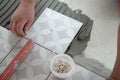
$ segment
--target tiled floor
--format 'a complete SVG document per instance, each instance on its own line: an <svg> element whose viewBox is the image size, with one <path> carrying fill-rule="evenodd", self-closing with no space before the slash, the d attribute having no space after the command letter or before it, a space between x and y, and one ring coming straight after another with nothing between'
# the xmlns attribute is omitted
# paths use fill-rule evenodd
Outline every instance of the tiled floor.
<svg viewBox="0 0 120 80"><path fill-rule="evenodd" d="M50 51L44 48L37 44L35 44L35 46L31 53L29 54L25 60L20 66L10 80L103 80L105 79L93 73L78 65L75 66L75 71L74 75L70 78L66 79L59 79L54 76L50 71L49 65L51 58L55 55L57 54L53 53ZM10 56L14 57L12 56L16 55L13 53L17 53L18 49L20 49L21 45L22 47L23 45L27 40L26 39L22 39L18 44L12 51L9 55ZM9 59L4 60L6 61Z"/></svg>
<svg viewBox="0 0 120 80"><path fill-rule="evenodd" d="M15 73L11 79L12 80L40 80L38 79L42 80L46 80L46 79L50 72L49 66L50 60L55 54L54 54L50 51L47 50L36 44L35 44L34 48L30 54L29 54L25 60L20 66ZM16 49L20 49L21 46L27 41L26 39L22 39L18 44L13 50L10 54L9 56L15 53L17 53L18 50Z"/></svg>
<svg viewBox="0 0 120 80"><path fill-rule="evenodd" d="M0 52L1 50L0 57L0 64L1 62L4 58L5 57L6 57L11 50L17 43L20 39L21 38L16 38L18 37L14 35L9 31L5 29L0 26L0 45L2 45L2 47L0 47Z"/></svg>
<svg viewBox="0 0 120 80"><path fill-rule="evenodd" d="M28 33L29 34L25 37L30 38L32 38L34 42L35 42L57 53L64 53L73 39L74 37L77 33L80 28L81 28L82 24L82 23L75 20L71 18L65 16L59 13L48 8L46 9L45 10L35 22L32 27Z"/></svg>
<svg viewBox="0 0 120 80"><path fill-rule="evenodd" d="M44 48L38 44L35 44L35 48L32 51L27 57L25 60L20 66L10 80L61 80L57 78L52 75L50 71L49 64L51 59L55 54L56 56L56 54L45 48ZM71 78L67 79L64 80L81 80L79 79L84 80L104 80L104 79L97 75L93 73L78 65L76 65L75 72L75 73ZM24 43L28 40L23 38L14 48L13 46L12 52L11 50L8 56L0 65L4 64L3 65L9 64L9 63L16 54L14 54L18 52L18 51L24 44ZM1 30L6 32L6 35L7 34L11 34L11 36L15 36L14 35L10 33L7 33L8 32L10 32L9 31L1 27L0 31ZM19 39L18 37L16 40ZM11 40L13 41L12 38Z"/></svg>
<svg viewBox="0 0 120 80"><path fill-rule="evenodd" d="M50 34L56 41L56 37L58 41L58 35L54 35L58 32L56 30L56 33L52 33L52 36L51 33L46 33L40 29L39 30L39 25L43 24L41 23L39 23L39 21L41 22L38 18L38 22L36 20L36 22L33 26L28 34L34 37L31 38L33 39L35 43L35 47L30 54L26 59L20 66L16 72L11 79L12 80L40 80L38 79L43 80L62 80L60 79L59 79L53 76L51 72L50 71L49 67L50 59L55 55L56 55L53 50L53 49L50 48L43 45L45 44L41 43L40 45L41 40L42 42L40 35L44 34L44 38L47 37L46 42L49 41L51 41L51 37L47 36L48 35ZM104 80L103 78L93 73L78 65L76 65L75 72L75 73L72 77L68 79L63 79L66 80L81 80L79 79L84 80ZM17 50L15 49L19 49L23 44L24 43L28 40L25 39L22 39L19 43L13 50L11 53L12 56L13 51L15 54ZM67 42L69 41L63 40L61 42L62 45L60 46L64 47L63 44L66 45L66 41ZM59 45L61 44L57 45L55 46L59 48L60 48ZM50 46L54 44L55 43L51 43ZM35 31L33 35L32 31ZM66 32L64 35L68 36L67 35ZM61 37L61 38L65 38L63 37L65 36ZM32 37L28 37L26 38L30 38ZM73 38L68 39L70 40ZM73 37L75 35L74 33ZM45 30L48 28L44 29ZM69 44L68 42L67 44ZM41 27L42 29L42 26ZM40 36L37 36L38 35Z"/></svg>
<svg viewBox="0 0 120 80"><path fill-rule="evenodd" d="M91 40L86 51L85 50L87 56L90 58L92 58L104 63L106 67L111 69L113 66L116 54L110 54L112 53L116 53L116 48L115 50L116 42L117 28L119 21L118 17L119 17L115 2L112 0L102 0L104 1L98 0L77 0L62 0L68 3L71 8L76 9L78 8L83 10L83 12L91 17L94 21L93 32L92 30ZM61 80L59 79L54 77L51 73L49 67L49 62L52 57L57 54L55 54L53 53L47 49L44 48L37 44L35 44L35 48L34 49L31 53L21 65L14 75L12 76L11 80ZM105 79L91 72L80 66L76 65L76 73L70 78L65 80L103 80ZM20 49L21 43L22 41L22 43L26 41L26 39L22 39L18 47L18 45L15 47L11 53L11 55L14 51L14 53L18 50L16 49ZM107 59L105 59L102 57L107 53L108 54L107 57L108 55ZM108 61L110 62L112 63L108 63ZM111 5L112 3L112 7ZM109 36L110 35L112 36ZM107 42L109 43L106 43ZM110 43L112 44L109 44Z"/></svg>

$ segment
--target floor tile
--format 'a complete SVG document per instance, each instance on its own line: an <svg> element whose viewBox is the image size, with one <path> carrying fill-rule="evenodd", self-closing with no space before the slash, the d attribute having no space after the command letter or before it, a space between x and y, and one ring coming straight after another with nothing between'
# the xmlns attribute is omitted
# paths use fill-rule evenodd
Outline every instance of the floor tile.
<svg viewBox="0 0 120 80"><path fill-rule="evenodd" d="M0 46L1 44L0 51L0 64L2 61L8 54L10 52L20 39L19 37L18 37L8 30L0 26Z"/></svg>
<svg viewBox="0 0 120 80"><path fill-rule="evenodd" d="M10 80L39 80L39 79L41 80L45 80L47 76L48 76L50 72L49 65L50 61L49 63L50 60L55 54L43 48L38 45L35 44L34 48L29 54L26 58L24 62L20 65ZM24 44L27 40L26 39L22 39L18 44L12 51L8 56L10 57L8 58L6 58L3 63L3 67L5 67L8 63L9 65L9 63L16 54L18 51Z"/></svg>
<svg viewBox="0 0 120 80"><path fill-rule="evenodd" d="M105 80L105 79L93 73L78 65L76 65L75 70L75 72L73 76L69 78L65 79L60 79L56 77L52 74L49 76L48 80Z"/></svg>
<svg viewBox="0 0 120 80"><path fill-rule="evenodd" d="M32 38L34 41L35 42L53 51L57 53L64 53L75 36L80 28L81 28L82 25L83 24L75 20L65 16L52 10L48 8L41 14L41 15L33 25L29 32L28 31L28 36L25 37L30 38Z"/></svg>

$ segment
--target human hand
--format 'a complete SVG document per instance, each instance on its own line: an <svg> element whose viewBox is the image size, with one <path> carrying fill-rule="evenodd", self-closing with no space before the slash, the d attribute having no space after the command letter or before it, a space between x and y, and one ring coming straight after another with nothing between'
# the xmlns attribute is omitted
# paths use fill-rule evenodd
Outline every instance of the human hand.
<svg viewBox="0 0 120 80"><path fill-rule="evenodd" d="M34 3L29 3L21 2L19 6L17 8L13 14L11 18L10 25L10 30L17 35L22 37L26 35L28 30L29 30L34 20Z"/></svg>

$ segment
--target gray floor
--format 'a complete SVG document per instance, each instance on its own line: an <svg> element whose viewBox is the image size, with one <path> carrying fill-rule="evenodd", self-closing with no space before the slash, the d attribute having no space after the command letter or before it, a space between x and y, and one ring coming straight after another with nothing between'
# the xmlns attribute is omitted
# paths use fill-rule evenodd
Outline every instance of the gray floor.
<svg viewBox="0 0 120 80"><path fill-rule="evenodd" d="M70 7L73 9L80 9L92 19L94 20L93 31L92 29L91 39L86 50L84 51L85 55L84 54L85 58L92 59L100 63L106 67L104 68L106 68L112 71L114 64L116 56L116 51L117 53L116 49L117 43L117 32L120 20L120 15L117 4L115 1L116 0L59 0L62 1L66 2L69 6Z"/></svg>
<svg viewBox="0 0 120 80"><path fill-rule="evenodd" d="M60 1L64 1L73 9L80 9L92 19L94 20L94 23L92 32L91 39L89 43L88 47L85 52L85 53L88 57L93 58L103 63L107 68L112 69L113 67L116 55L116 49L117 35L117 31L120 20L119 19L120 17L116 2L114 1L116 0L62 0ZM106 55L106 58L104 58L104 55Z"/></svg>

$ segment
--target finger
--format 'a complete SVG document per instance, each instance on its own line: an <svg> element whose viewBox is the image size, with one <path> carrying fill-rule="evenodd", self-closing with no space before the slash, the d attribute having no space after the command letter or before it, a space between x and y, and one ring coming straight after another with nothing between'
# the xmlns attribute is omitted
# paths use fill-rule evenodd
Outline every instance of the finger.
<svg viewBox="0 0 120 80"><path fill-rule="evenodd" d="M11 30L13 22L14 21L10 21L9 28L10 26L10 30Z"/></svg>
<svg viewBox="0 0 120 80"><path fill-rule="evenodd" d="M11 31L11 28L13 23L12 19L9 24L9 28Z"/></svg>
<svg viewBox="0 0 120 80"><path fill-rule="evenodd" d="M15 21L11 21L10 24L10 30L17 35L17 33L15 29L16 25L17 26Z"/></svg>
<svg viewBox="0 0 120 80"><path fill-rule="evenodd" d="M33 21L34 20L29 20L26 24L24 28L25 35L26 34L27 34L28 31L32 25Z"/></svg>
<svg viewBox="0 0 120 80"><path fill-rule="evenodd" d="M21 36L25 36L25 34L23 30L26 23L25 21L20 21L22 22L18 22L17 25L16 29L15 29L17 33L17 35L23 37Z"/></svg>

